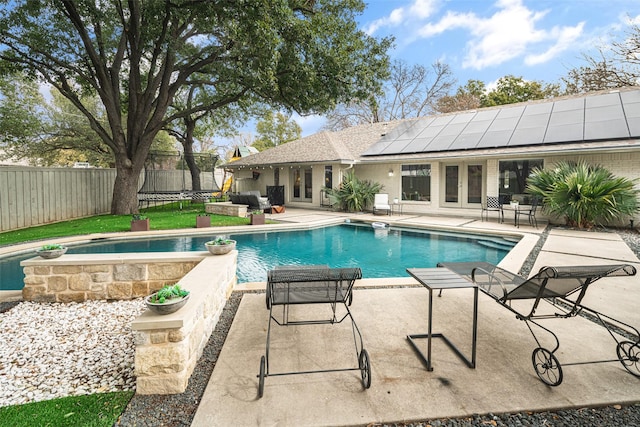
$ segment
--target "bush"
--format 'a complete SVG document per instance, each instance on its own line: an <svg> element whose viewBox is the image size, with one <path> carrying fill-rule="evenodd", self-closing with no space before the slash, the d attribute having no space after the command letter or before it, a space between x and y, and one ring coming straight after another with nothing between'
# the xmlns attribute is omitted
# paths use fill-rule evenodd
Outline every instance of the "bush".
<svg viewBox="0 0 640 427"><path fill-rule="evenodd" d="M373 202L376 193L379 193L383 186L379 183L375 183L368 180L361 180L355 176L354 171L349 171L344 177L339 187L334 189L326 188L327 195L331 203L340 207L340 209L349 212L356 212L363 211L367 206Z"/></svg>
<svg viewBox="0 0 640 427"><path fill-rule="evenodd" d="M628 217L638 213L640 206L638 199L638 193L634 187L635 181L620 177L616 177L603 167L599 166L591 166L584 162L558 162L553 169L535 169L527 180L527 191L541 198L543 203L543 210L552 215L565 218L567 225L583 228L590 228L596 225L602 225L616 220L623 221Z"/></svg>

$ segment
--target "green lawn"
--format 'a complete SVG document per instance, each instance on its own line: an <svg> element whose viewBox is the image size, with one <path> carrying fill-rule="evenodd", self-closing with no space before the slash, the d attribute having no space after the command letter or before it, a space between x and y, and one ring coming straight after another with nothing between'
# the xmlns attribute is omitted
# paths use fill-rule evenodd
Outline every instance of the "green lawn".
<svg viewBox="0 0 640 427"><path fill-rule="evenodd" d="M97 233L120 232L128 231L130 227L131 215L100 215L91 217L11 231L0 233L0 246L5 245L59 237ZM163 230L189 228L195 228L196 215L204 213L204 208L203 204L189 205L184 205L181 210L177 205L168 205L141 210L141 214L146 215L150 220L150 230ZM243 218L211 214L211 227L222 226L245 225L249 224L249 218Z"/></svg>
<svg viewBox="0 0 640 427"><path fill-rule="evenodd" d="M0 425L16 427L44 427L48 426L55 427L112 427L134 394L131 390L127 392L120 392L61 398L52 400L0 408Z"/></svg>

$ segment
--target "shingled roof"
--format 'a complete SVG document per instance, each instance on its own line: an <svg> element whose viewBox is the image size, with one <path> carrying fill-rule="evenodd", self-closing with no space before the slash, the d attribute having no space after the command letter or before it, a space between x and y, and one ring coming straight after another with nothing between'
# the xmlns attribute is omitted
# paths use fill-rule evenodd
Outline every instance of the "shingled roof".
<svg viewBox="0 0 640 427"><path fill-rule="evenodd" d="M359 159L361 154L385 134L399 125L402 121L367 124L355 126L341 131L332 132L323 131L310 136L286 143L264 151L226 164L225 167L232 168L258 166L280 165L304 163L340 163L349 164Z"/></svg>
<svg viewBox="0 0 640 427"><path fill-rule="evenodd" d="M324 131L241 159L224 166L229 168L312 163L370 163L474 156L478 157L504 155L566 152L587 150L636 149L640 146L640 87L630 87L611 90L479 109L390 122L359 125L337 132Z"/></svg>

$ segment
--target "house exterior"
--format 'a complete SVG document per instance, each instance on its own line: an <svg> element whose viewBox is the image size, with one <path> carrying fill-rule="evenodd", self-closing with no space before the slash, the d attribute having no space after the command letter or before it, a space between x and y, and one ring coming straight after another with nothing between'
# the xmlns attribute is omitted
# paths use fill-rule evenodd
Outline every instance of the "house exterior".
<svg viewBox="0 0 640 427"><path fill-rule="evenodd" d="M504 195L528 204L525 188L527 175L536 167L551 167L560 160L584 161L603 166L616 175L634 179L640 178L640 86L616 90L528 102L392 122L361 125L337 132L321 132L229 163L224 166L233 170L241 190L260 190L264 195L267 186L284 186L286 205L305 207L320 207L328 204L323 188L337 186L346 172L353 169L358 177L382 183L391 200L398 199L405 213L418 213L479 216L481 204L486 196Z"/></svg>

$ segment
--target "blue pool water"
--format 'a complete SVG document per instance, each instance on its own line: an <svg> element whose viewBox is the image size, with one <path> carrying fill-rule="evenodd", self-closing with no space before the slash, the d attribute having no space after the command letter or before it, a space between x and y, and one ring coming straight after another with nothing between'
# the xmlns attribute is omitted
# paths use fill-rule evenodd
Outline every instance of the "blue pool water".
<svg viewBox="0 0 640 427"><path fill-rule="evenodd" d="M498 264L516 242L498 236L465 234L449 232L390 228L376 230L369 225L352 223L309 230L231 234L230 238L237 240L237 248L239 252L237 273L239 282L266 281L266 272L277 265L290 264L326 264L332 267L361 267L365 278L398 277L407 276L406 268L421 267L434 267L440 261L485 261ZM214 232L208 236L190 236L155 238L139 240L107 240L69 247L68 253L111 253L136 252L203 251L205 242L216 236ZM34 254L23 254L0 259L0 290L18 290L22 288L23 275L20 260L31 258Z"/></svg>

